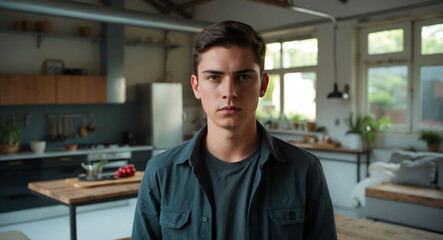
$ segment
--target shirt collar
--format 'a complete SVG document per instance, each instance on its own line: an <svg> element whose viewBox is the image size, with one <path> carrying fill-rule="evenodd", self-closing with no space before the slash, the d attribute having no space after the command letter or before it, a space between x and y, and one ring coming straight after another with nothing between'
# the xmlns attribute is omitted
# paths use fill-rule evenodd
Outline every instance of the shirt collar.
<svg viewBox="0 0 443 240"><path fill-rule="evenodd" d="M183 150L182 158L177 160L177 164L182 164L189 160L190 165L193 166L199 161L200 157L200 150L201 142L207 133L207 124L200 129L197 133L185 146ZM265 152L269 152L276 160L280 161L284 161L284 158L282 158L277 145L275 138L271 136L267 130L257 121L256 123L258 129L262 135L262 154ZM261 158L260 165L262 165L266 162L268 158Z"/></svg>

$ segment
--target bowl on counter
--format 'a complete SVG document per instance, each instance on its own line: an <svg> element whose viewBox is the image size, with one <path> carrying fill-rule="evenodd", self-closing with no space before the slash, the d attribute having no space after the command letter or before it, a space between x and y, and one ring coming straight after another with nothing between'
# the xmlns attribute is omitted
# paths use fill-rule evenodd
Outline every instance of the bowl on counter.
<svg viewBox="0 0 443 240"><path fill-rule="evenodd" d="M65 151L74 151L76 150L78 145L76 144L65 144L64 147Z"/></svg>
<svg viewBox="0 0 443 240"><path fill-rule="evenodd" d="M46 145L46 142L44 141L31 141L30 143L30 147L33 152L36 153L43 153L45 149Z"/></svg>

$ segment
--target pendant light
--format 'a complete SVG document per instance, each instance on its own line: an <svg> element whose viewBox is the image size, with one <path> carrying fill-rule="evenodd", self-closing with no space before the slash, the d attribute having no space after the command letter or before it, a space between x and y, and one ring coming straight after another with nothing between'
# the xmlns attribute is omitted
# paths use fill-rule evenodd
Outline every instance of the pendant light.
<svg viewBox="0 0 443 240"><path fill-rule="evenodd" d="M327 98L330 99L336 98L339 99L346 99L349 97L348 96L347 92L341 92L338 90L337 75L337 67L336 46L336 40L337 22L335 17L327 13L321 12L314 10L296 6L294 5L288 5L289 9L295 11L312 15L330 19L332 21L333 25L333 57L334 79L334 88L332 92L327 95Z"/></svg>
<svg viewBox="0 0 443 240"><path fill-rule="evenodd" d="M337 35L336 37L337 28L337 24L334 18L333 23L333 58L334 78L334 87L333 91L328 94L327 97L329 99L337 98L338 99L346 99L348 98L348 94L345 92L341 92L338 90L337 75L337 65L336 46L336 41Z"/></svg>

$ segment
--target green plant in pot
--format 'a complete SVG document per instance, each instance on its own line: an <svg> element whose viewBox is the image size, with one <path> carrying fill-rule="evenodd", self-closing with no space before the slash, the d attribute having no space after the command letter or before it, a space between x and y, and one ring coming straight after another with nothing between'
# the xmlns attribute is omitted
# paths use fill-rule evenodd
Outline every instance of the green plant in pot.
<svg viewBox="0 0 443 240"><path fill-rule="evenodd" d="M354 117L354 114L351 112L349 116L344 119L345 123L348 127L346 134L352 137L351 141L350 149L359 149L363 147L369 148L375 139L376 134L385 130L390 124L390 120L388 116L385 116L378 120L376 120L374 115L370 114L365 116L359 114Z"/></svg>
<svg viewBox="0 0 443 240"><path fill-rule="evenodd" d="M291 122L292 120L293 125L295 130L297 130L301 127L300 126L301 121L305 119L302 114L294 113L290 113L288 116L288 118Z"/></svg>
<svg viewBox="0 0 443 240"><path fill-rule="evenodd" d="M423 141L427 143L428 150L432 152L437 152L439 144L441 139L438 133L435 132L431 130L422 130L420 135L419 140Z"/></svg>
<svg viewBox="0 0 443 240"><path fill-rule="evenodd" d="M0 122L0 153L7 154L16 153L19 149L19 144L21 136L21 134L20 130L12 119L8 118L1 121Z"/></svg>

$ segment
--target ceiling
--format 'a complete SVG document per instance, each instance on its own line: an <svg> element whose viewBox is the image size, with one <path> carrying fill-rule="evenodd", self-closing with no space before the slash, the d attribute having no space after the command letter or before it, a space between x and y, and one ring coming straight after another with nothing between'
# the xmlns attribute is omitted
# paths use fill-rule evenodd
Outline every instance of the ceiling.
<svg viewBox="0 0 443 240"><path fill-rule="evenodd" d="M270 29L295 23L314 21L323 19L319 17L293 11L289 9L272 4L271 2L286 3L305 8L327 13L339 19L348 18L353 16L376 12L381 12L400 9L407 11L407 8L401 9L410 6L420 6L428 3L443 2L443 1L403 0L373 0L369 1L365 0L142 0L148 3L156 2L168 10L168 4L180 5L197 2L188 8L181 8L182 13L174 12L184 18L184 14L193 19L212 22L230 19L249 23L259 30ZM173 11L178 9L173 7ZM161 13L161 9L156 10ZM250 20L254 17L254 21Z"/></svg>

